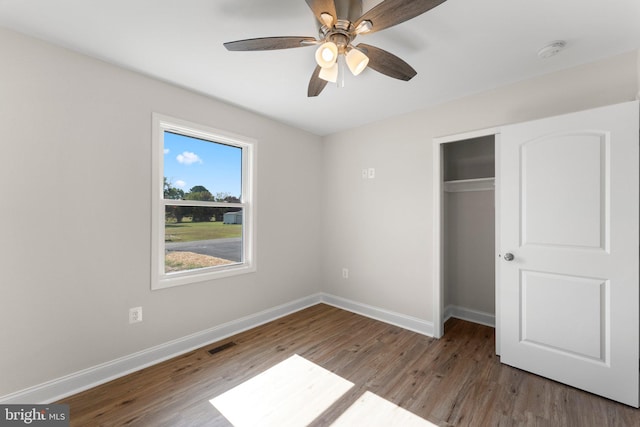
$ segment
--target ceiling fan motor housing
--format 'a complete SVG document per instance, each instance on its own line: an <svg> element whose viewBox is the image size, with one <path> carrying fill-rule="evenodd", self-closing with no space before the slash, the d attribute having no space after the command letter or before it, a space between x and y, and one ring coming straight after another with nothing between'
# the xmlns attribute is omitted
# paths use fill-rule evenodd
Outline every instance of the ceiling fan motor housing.
<svg viewBox="0 0 640 427"><path fill-rule="evenodd" d="M330 29L325 26L321 27L320 38L335 43L338 47L340 53L344 53L347 47L355 37L355 34L349 31L352 26L350 22L348 21L339 20L334 27Z"/></svg>

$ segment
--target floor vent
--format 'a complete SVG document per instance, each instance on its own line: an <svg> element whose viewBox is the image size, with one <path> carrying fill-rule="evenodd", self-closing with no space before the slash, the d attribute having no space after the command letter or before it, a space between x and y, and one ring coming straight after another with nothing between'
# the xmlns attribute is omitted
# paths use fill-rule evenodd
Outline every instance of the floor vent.
<svg viewBox="0 0 640 427"><path fill-rule="evenodd" d="M208 351L211 355L215 354L232 347L236 345L236 343L234 342L229 342L227 343L226 343L216 347L209 350Z"/></svg>

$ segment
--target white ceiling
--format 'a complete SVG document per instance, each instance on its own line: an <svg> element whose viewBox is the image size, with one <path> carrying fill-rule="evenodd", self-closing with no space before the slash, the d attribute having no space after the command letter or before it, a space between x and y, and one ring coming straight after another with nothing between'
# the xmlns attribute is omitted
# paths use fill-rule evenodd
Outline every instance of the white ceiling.
<svg viewBox="0 0 640 427"><path fill-rule="evenodd" d="M307 86L315 65L313 47L263 52L229 52L221 44L226 41L267 36L317 36L316 21L305 0L0 0L0 25L202 93L320 135L324 135L430 106L498 86L640 48L640 0L449 0L415 19L373 34L359 36L356 41L375 45L404 59L419 72L409 83L393 79L368 69L356 78L347 73L344 89L329 84L318 98L306 98ZM557 56L544 60L537 58L537 51L547 43L558 39L567 41L567 48ZM380 0L364 0L365 11Z"/></svg>

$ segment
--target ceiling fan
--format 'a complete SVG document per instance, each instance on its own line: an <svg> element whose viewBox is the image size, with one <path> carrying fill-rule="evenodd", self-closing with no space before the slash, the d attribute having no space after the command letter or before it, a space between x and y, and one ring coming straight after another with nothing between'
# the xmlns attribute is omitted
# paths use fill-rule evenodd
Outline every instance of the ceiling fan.
<svg viewBox="0 0 640 427"><path fill-rule="evenodd" d="M367 66L390 77L406 81L414 77L417 73L411 66L398 57L382 49L363 43L352 45L357 36L376 32L401 23L420 15L437 6L447 0L384 0L362 15L362 0L305 0L320 23L319 38L288 36L256 38L227 42L223 45L230 51L252 51L284 49L311 46L319 46L315 55L317 65L311 77L308 88L308 97L318 96L329 82L336 82L340 69L338 59L342 55L349 70L355 75L360 74Z"/></svg>

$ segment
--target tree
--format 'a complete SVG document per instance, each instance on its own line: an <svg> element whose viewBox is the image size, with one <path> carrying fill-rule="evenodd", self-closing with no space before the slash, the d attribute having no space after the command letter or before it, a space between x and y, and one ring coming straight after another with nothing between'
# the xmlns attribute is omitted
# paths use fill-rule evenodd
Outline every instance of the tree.
<svg viewBox="0 0 640 427"><path fill-rule="evenodd" d="M179 200L183 199L185 195L184 191L178 188L174 187L170 181L164 176L164 185L163 183L164 197L166 199Z"/></svg>
<svg viewBox="0 0 640 427"><path fill-rule="evenodd" d="M204 201L214 201L214 197L212 195L204 186L199 185L191 188L189 192L185 194L184 198L185 200ZM191 210L192 222L207 222L211 221L214 216L213 208L205 207L192 207Z"/></svg>
<svg viewBox="0 0 640 427"><path fill-rule="evenodd" d="M189 191L189 193L199 193L206 192L210 194L211 194L205 187L201 185L199 185L192 187Z"/></svg>
<svg viewBox="0 0 640 427"><path fill-rule="evenodd" d="M219 202L238 203L240 203L240 199L237 197L231 195L230 193L226 192L218 192L217 194L216 192L215 200Z"/></svg>
<svg viewBox="0 0 640 427"><path fill-rule="evenodd" d="M184 191L178 188L174 187L170 181L164 176L163 189L164 199L175 200L182 200L185 195ZM177 206L166 206L165 213L165 222L173 218L179 223L182 222L183 217L186 216L185 207Z"/></svg>

